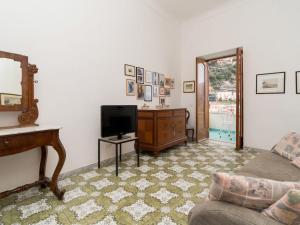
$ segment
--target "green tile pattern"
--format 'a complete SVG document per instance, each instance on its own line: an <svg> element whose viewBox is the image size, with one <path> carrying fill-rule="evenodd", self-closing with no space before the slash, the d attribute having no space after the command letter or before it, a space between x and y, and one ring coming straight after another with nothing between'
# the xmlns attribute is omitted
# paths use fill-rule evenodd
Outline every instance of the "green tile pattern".
<svg viewBox="0 0 300 225"><path fill-rule="evenodd" d="M207 197L212 173L217 171L232 173L255 157L257 153L252 150L243 151L239 153L235 152L232 145L209 141L201 143L191 143L186 146L179 146L162 153L156 158L146 154L141 155L141 167L137 169L135 155L129 156L120 164L119 177L115 177L115 165L110 165L100 169L92 168L74 175L66 177L58 183L67 190L64 201L59 202L48 189L42 190L35 188L0 200L0 225L18 225L22 224L47 225L82 225L86 224L97 225L135 224L144 225L154 224L163 225L187 224L187 214L193 206Z"/></svg>

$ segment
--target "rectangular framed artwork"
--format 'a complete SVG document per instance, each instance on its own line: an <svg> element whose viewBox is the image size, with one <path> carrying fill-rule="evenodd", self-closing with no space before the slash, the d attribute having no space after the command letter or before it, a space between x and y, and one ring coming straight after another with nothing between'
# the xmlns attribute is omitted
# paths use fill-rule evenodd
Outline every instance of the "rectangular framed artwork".
<svg viewBox="0 0 300 225"><path fill-rule="evenodd" d="M296 74L296 94L300 94L300 71L297 71Z"/></svg>
<svg viewBox="0 0 300 225"><path fill-rule="evenodd" d="M153 85L153 97L159 97L159 86L157 85Z"/></svg>
<svg viewBox="0 0 300 225"><path fill-rule="evenodd" d="M183 84L183 92L186 93L195 93L195 81L184 81Z"/></svg>
<svg viewBox="0 0 300 225"><path fill-rule="evenodd" d="M144 69L139 67L137 67L136 70L136 83L143 84L144 84Z"/></svg>
<svg viewBox="0 0 300 225"><path fill-rule="evenodd" d="M135 66L130 65L126 64L124 66L124 70L125 76L130 76L135 77Z"/></svg>
<svg viewBox="0 0 300 225"><path fill-rule="evenodd" d="M152 102L152 86L150 85L144 85L144 101L148 102Z"/></svg>
<svg viewBox="0 0 300 225"><path fill-rule="evenodd" d="M159 84L161 88L164 88L165 86L165 75L163 74L159 74Z"/></svg>
<svg viewBox="0 0 300 225"><path fill-rule="evenodd" d="M126 79L126 95L129 96L135 96L136 90L136 85L135 80L130 79Z"/></svg>
<svg viewBox="0 0 300 225"><path fill-rule="evenodd" d="M153 75L152 81L153 79L153 85L159 85L159 73L155 72L154 71L152 75Z"/></svg>
<svg viewBox="0 0 300 225"><path fill-rule="evenodd" d="M144 96L145 86L141 84L137 84L137 100L144 100Z"/></svg>
<svg viewBox="0 0 300 225"><path fill-rule="evenodd" d="M285 72L278 72L274 73L270 73L258 74L256 76L256 94L284 94L285 92Z"/></svg>
<svg viewBox="0 0 300 225"><path fill-rule="evenodd" d="M146 71L145 78L145 83L147 83L152 84L153 80L153 72L149 71Z"/></svg>

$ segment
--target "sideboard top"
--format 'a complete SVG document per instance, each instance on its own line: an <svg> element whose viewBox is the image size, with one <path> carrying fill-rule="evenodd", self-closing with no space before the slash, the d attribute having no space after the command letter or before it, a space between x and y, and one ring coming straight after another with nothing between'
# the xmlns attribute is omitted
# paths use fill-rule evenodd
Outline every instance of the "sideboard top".
<svg viewBox="0 0 300 225"><path fill-rule="evenodd" d="M175 110L186 110L186 108L169 108L155 109L151 108L149 109L138 109L138 111L160 111Z"/></svg>

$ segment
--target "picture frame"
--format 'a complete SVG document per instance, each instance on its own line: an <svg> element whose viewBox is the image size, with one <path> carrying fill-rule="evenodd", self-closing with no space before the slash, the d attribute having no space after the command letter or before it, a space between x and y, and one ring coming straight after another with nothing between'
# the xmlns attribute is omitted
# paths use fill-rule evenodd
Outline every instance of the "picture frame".
<svg viewBox="0 0 300 225"><path fill-rule="evenodd" d="M285 92L285 87L286 73L284 72L276 72L272 73L268 73L258 74L256 76L256 94L284 94Z"/></svg>
<svg viewBox="0 0 300 225"><path fill-rule="evenodd" d="M159 105L164 106L166 105L166 98L164 97L159 97Z"/></svg>
<svg viewBox="0 0 300 225"><path fill-rule="evenodd" d="M22 101L22 95L14 94L4 93L0 93L0 105L12 106L15 105L21 105Z"/></svg>
<svg viewBox="0 0 300 225"><path fill-rule="evenodd" d="M165 75L163 74L159 74L159 86L163 88L165 87Z"/></svg>
<svg viewBox="0 0 300 225"><path fill-rule="evenodd" d="M159 87L159 95L161 96L165 96L165 88L163 87Z"/></svg>
<svg viewBox="0 0 300 225"><path fill-rule="evenodd" d="M136 67L136 83L143 84L144 84L144 68L138 67Z"/></svg>
<svg viewBox="0 0 300 225"><path fill-rule="evenodd" d="M157 85L153 85L153 97L159 97L160 92L159 91L159 86Z"/></svg>
<svg viewBox="0 0 300 225"><path fill-rule="evenodd" d="M136 94L136 84L135 80L131 79L126 79L126 96L135 96Z"/></svg>
<svg viewBox="0 0 300 225"><path fill-rule="evenodd" d="M175 79L171 79L171 84L170 89L175 89Z"/></svg>
<svg viewBox="0 0 300 225"><path fill-rule="evenodd" d="M144 85L140 84L137 84L137 88L136 86L137 92L137 100L144 100L144 95L145 89Z"/></svg>
<svg viewBox="0 0 300 225"><path fill-rule="evenodd" d="M152 79L153 81L153 85L159 85L159 73L155 72L152 73L153 77Z"/></svg>
<svg viewBox="0 0 300 225"><path fill-rule="evenodd" d="M195 93L195 81L184 81L183 84L183 93Z"/></svg>
<svg viewBox="0 0 300 225"><path fill-rule="evenodd" d="M146 71L145 78L145 83L152 84L153 82L153 72L149 71Z"/></svg>
<svg viewBox="0 0 300 225"><path fill-rule="evenodd" d="M169 78L167 78L166 76L165 81L164 87L170 89L171 87L171 80L173 79Z"/></svg>
<svg viewBox="0 0 300 225"><path fill-rule="evenodd" d="M135 77L135 66L129 65L130 64L125 64L124 67L124 72L125 76L130 76Z"/></svg>
<svg viewBox="0 0 300 225"><path fill-rule="evenodd" d="M144 101L147 102L152 102L152 86L150 85L144 85Z"/></svg>
<svg viewBox="0 0 300 225"><path fill-rule="evenodd" d="M166 97L170 97L171 95L171 89L169 88L165 88L165 95Z"/></svg>
<svg viewBox="0 0 300 225"><path fill-rule="evenodd" d="M296 71L295 76L296 74L296 94L300 94L300 71Z"/></svg>

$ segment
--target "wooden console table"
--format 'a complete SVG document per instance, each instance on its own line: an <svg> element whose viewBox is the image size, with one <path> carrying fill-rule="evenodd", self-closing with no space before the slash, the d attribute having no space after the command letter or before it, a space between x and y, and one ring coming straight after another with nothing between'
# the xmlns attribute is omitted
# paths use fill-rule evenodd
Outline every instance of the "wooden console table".
<svg viewBox="0 0 300 225"><path fill-rule="evenodd" d="M31 126L33 127L28 127L5 129L0 130L0 157L16 154L31 150L40 146L41 150L41 159L39 173L39 180L31 184L24 185L13 190L11 190L0 193L0 198L3 198L13 193L23 191L35 186L40 185L42 189L49 186L51 190L59 200L62 200L65 190L59 190L57 185L58 177L64 164L66 156L65 150L59 138L59 127L39 126ZM51 182L45 175L47 156L47 146L52 146L56 151L59 157L59 160L52 177Z"/></svg>

